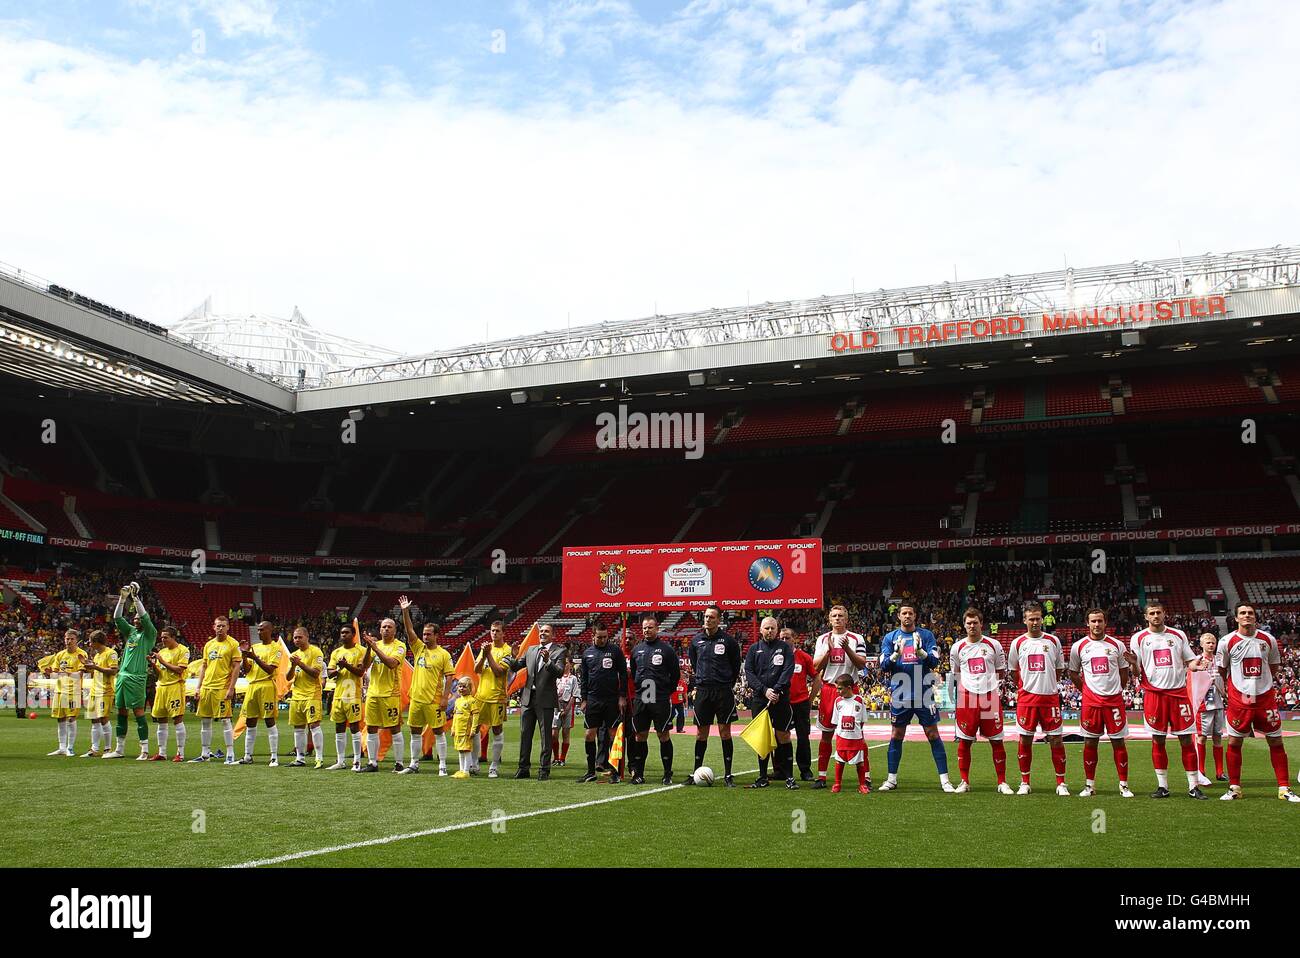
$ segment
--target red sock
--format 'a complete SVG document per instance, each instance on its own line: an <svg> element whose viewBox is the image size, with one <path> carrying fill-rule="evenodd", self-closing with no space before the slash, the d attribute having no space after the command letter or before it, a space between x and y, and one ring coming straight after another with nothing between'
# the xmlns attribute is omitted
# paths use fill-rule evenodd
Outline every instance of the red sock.
<svg viewBox="0 0 1300 958"><path fill-rule="evenodd" d="M971 745L970 741L963 739L958 739L958 764L961 781L968 782L971 763Z"/></svg>
<svg viewBox="0 0 1300 958"><path fill-rule="evenodd" d="M1026 743L1023 738L1019 740L1018 749L1018 755L1019 767L1021 775L1022 783L1028 784L1030 780L1030 772L1032 764L1032 743Z"/></svg>
<svg viewBox="0 0 1300 958"><path fill-rule="evenodd" d="M1126 744L1121 740L1113 740L1113 745L1114 759L1118 777L1121 782L1127 782L1128 778L1128 756Z"/></svg>
<svg viewBox="0 0 1300 958"><path fill-rule="evenodd" d="M554 739L552 745L552 758L553 762L559 761L560 757L560 743L558 739Z"/></svg>
<svg viewBox="0 0 1300 958"><path fill-rule="evenodd" d="M561 751L561 760L567 762L567 754L569 750L569 741L565 740L562 744Z"/></svg>
<svg viewBox="0 0 1300 958"><path fill-rule="evenodd" d="M1194 739L1197 757L1197 764L1200 774L1205 775L1206 770L1205 763L1206 753L1203 742L1198 738Z"/></svg>
<svg viewBox="0 0 1300 958"><path fill-rule="evenodd" d="M860 763L857 767L859 784L860 788L866 786L866 772L865 763Z"/></svg>
<svg viewBox="0 0 1300 958"><path fill-rule="evenodd" d="M488 753L489 729L483 728L480 734L480 761L487 761L488 757Z"/></svg>
<svg viewBox="0 0 1300 958"><path fill-rule="evenodd" d="M1059 737L1051 739L1051 749L1053 764L1056 774L1058 785L1064 783L1066 770L1066 753L1064 747L1063 740Z"/></svg>
<svg viewBox="0 0 1300 958"><path fill-rule="evenodd" d="M842 774L845 762L836 761L834 783L837 788L841 786L842 782Z"/></svg>
<svg viewBox="0 0 1300 958"><path fill-rule="evenodd" d="M1185 740L1186 744L1181 744L1181 753L1182 761L1185 771L1190 772L1198 770L1198 765L1195 746L1189 740Z"/></svg>
<svg viewBox="0 0 1300 958"><path fill-rule="evenodd" d="M833 749L832 733L823 732L822 737L819 742L818 757L818 778L825 779Z"/></svg>
<svg viewBox="0 0 1300 958"><path fill-rule="evenodd" d="M1158 770L1166 770L1168 767L1168 759L1164 737L1153 737L1152 742L1152 757L1153 767Z"/></svg>
<svg viewBox="0 0 1300 958"><path fill-rule="evenodd" d="M1007 762L1005 747L1003 741L995 741L991 743L993 761L998 783L1001 784L1005 783Z"/></svg>
<svg viewBox="0 0 1300 958"><path fill-rule="evenodd" d="M1227 768L1230 785L1239 786L1242 766L1242 750L1239 748L1234 748L1230 746L1227 750Z"/></svg>
<svg viewBox="0 0 1300 958"><path fill-rule="evenodd" d="M1280 738L1267 739L1269 745L1270 755L1277 782L1279 788L1289 786L1289 777L1288 758Z"/></svg>
<svg viewBox="0 0 1300 958"><path fill-rule="evenodd" d="M1085 738L1083 752L1083 761L1086 781L1091 782L1095 780L1098 761L1098 740L1094 738Z"/></svg>
<svg viewBox="0 0 1300 958"><path fill-rule="evenodd" d="M1224 766L1223 745L1214 745L1213 750L1216 768L1216 776L1220 776L1224 774Z"/></svg>

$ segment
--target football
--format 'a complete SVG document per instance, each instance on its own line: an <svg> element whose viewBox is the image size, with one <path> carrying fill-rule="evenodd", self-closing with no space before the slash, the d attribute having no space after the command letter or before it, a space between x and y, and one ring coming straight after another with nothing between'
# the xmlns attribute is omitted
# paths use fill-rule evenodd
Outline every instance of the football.
<svg viewBox="0 0 1300 958"><path fill-rule="evenodd" d="M694 771L692 778L696 785L705 786L711 786L714 781L714 774L712 769L707 766L702 766Z"/></svg>

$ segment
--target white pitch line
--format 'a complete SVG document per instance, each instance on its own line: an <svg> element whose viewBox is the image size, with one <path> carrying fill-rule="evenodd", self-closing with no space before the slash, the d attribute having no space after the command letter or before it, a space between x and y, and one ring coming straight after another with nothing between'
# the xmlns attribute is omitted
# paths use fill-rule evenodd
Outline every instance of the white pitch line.
<svg viewBox="0 0 1300 958"><path fill-rule="evenodd" d="M253 860L224 867L229 868L252 868L266 866L360 848L384 845L404 840L413 839L543 815L558 813L651 795L685 787L684 782L567 805L536 810L476 821L443 826L414 832L404 833L333 846L296 852L264 859ZM751 769L734 774L743 776L757 773L758 769ZM886 743L881 743L867 748L883 747Z"/></svg>

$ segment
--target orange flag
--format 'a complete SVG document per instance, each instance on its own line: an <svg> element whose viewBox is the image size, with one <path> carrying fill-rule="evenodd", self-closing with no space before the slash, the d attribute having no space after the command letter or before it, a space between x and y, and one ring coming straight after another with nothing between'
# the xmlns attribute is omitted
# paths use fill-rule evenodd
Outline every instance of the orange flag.
<svg viewBox="0 0 1300 958"><path fill-rule="evenodd" d="M520 645L517 657L522 660L528 649L541 643L538 627L535 622ZM526 669L520 669L515 675L508 688L508 694L512 695L524 687L526 680Z"/></svg>
<svg viewBox="0 0 1300 958"><path fill-rule="evenodd" d="M477 687L478 676L474 669L475 656L471 650L468 640L463 647L453 674L457 680L464 677L470 678L473 689Z"/></svg>

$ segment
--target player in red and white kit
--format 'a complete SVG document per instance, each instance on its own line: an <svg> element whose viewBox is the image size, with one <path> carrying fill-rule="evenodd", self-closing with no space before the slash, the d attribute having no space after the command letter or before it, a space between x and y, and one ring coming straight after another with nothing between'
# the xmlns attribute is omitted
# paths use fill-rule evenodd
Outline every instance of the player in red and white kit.
<svg viewBox="0 0 1300 958"><path fill-rule="evenodd" d="M1063 797L1071 795L1065 783L1066 759L1062 735L1062 714L1058 686L1065 673L1065 663L1060 641L1053 635L1042 631L1043 613L1042 607L1032 603L1026 607L1024 614L1025 631L1012 642L1008 656L1009 668L1017 677L1017 728L1019 733L1018 754L1021 784L1016 794L1027 795L1031 793L1030 780L1034 734L1039 727L1048 737L1057 780L1056 794Z"/></svg>
<svg viewBox="0 0 1300 958"><path fill-rule="evenodd" d="M1300 796L1290 791L1288 760L1282 741L1282 729L1273 676L1281 661L1278 643L1272 635L1257 627L1255 608L1243 602L1235 608L1236 630L1224 638L1219 653L1219 668L1225 679L1229 741L1227 755L1229 790L1222 796L1223 800L1240 799L1243 795L1240 783L1243 739L1254 729L1266 738L1278 787L1278 799L1289 802L1300 802Z"/></svg>
<svg viewBox="0 0 1300 958"><path fill-rule="evenodd" d="M1099 755L1099 739L1103 732L1110 738L1122 797L1135 797L1128 784L1128 755L1125 741L1128 731L1123 692L1129 681L1129 669L1122 642L1107 633L1106 613L1097 607L1087 612L1088 633L1072 645L1068 660L1068 671L1071 679L1082 692L1080 720L1084 739L1083 759L1085 774L1085 788L1078 793L1080 798L1095 796L1095 778Z"/></svg>
<svg viewBox="0 0 1300 958"><path fill-rule="evenodd" d="M958 762L961 781L954 792L965 793L970 791L969 778L972 744L981 733L990 744L999 792L1006 795L1014 794L1006 781L1006 755L1003 739L1003 723L1000 696L1000 683L1005 677L1007 665L1005 652L1000 643L982 634L983 617L980 611L972 607L965 611L963 621L966 634L953 645L950 654L953 680L956 688L956 735L958 743Z"/></svg>
<svg viewBox="0 0 1300 958"><path fill-rule="evenodd" d="M1193 736L1195 719L1187 688L1187 670L1200 671L1208 664L1193 650L1183 632L1165 624L1165 609L1159 601L1148 601L1145 610L1148 627L1134 634L1130 641L1130 648L1140 670L1144 700L1144 721L1152 736L1152 758L1158 785L1151 798L1169 798L1166 734L1175 734L1180 741L1182 761L1187 775L1189 798L1206 800L1199 786L1199 768Z"/></svg>
<svg viewBox="0 0 1300 958"><path fill-rule="evenodd" d="M861 635L849 631L847 609L841 605L835 605L829 611L828 618L831 629L816 639L813 657L813 671L821 675L821 691L819 704L818 725L821 734L818 757L818 778L811 787L815 789L825 788L827 771L834 745L833 738L835 729L833 713L837 699L835 692L839 676L848 676L853 683L856 695L856 674L865 664L865 642Z"/></svg>
<svg viewBox="0 0 1300 958"><path fill-rule="evenodd" d="M868 763L864 732L867 708L860 696L856 694L852 676L842 674L837 678L835 687L839 695L834 700L832 711L832 720L835 726L834 738L836 759L835 779L831 791L835 793L841 792L843 770L846 763L857 767L860 794L870 794L867 779Z"/></svg>

